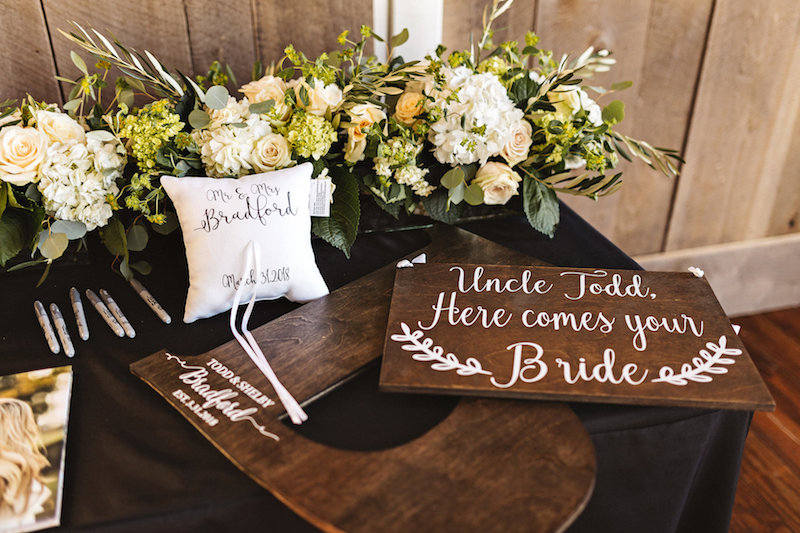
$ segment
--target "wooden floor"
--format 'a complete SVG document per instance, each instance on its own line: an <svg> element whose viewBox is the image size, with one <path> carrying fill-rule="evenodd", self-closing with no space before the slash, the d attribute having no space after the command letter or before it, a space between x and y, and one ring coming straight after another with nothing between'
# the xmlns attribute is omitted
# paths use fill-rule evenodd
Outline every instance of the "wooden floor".
<svg viewBox="0 0 800 533"><path fill-rule="evenodd" d="M777 404L777 411L770 413L756 413L746 442L730 533L771 532L800 532L800 307L787 310L732 319L733 323L742 325L741 337L751 356L766 382Z"/></svg>

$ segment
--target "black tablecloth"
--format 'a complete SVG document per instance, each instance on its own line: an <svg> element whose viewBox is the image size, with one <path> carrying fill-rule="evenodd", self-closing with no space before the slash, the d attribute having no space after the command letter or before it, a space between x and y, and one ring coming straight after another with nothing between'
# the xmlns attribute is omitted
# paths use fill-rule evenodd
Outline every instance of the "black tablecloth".
<svg viewBox="0 0 800 533"><path fill-rule="evenodd" d="M141 279L174 317L172 325L164 325L109 266L110 257L98 244L91 248L91 263L55 267L41 287L33 288L41 272L21 271L1 277L2 313L0 324L0 375L72 363L74 370L73 398L68 432L63 527L72 530L113 531L316 531L230 463L154 391L129 373L129 364L163 348L185 355L199 354L231 340L227 314L186 326L180 320L188 280L178 237L153 235L147 250L131 260L146 259L153 265L153 274ZM588 429L597 453L597 483L589 505L569 531L660 532L727 532L742 452L751 412L575 404L573 408ZM421 398L377 392L377 370L372 370L309 407L310 420L301 430L310 437L343 447L384 447L412 438L453 407L454 398ZM639 268L632 260L563 205L562 224L552 241L531 230L523 219L510 218L464 224L463 228L558 266ZM76 339L77 355L73 360L51 354L34 317L32 300L59 303L76 340L67 291L72 284L81 290L106 288L119 303L138 332L135 339L118 339L93 310L86 308L92 338L86 343ZM361 235L349 260L322 242L313 243L323 275L333 289L411 253L429 241L422 230ZM288 301L277 301L258 304L250 324L255 327L297 307Z"/></svg>

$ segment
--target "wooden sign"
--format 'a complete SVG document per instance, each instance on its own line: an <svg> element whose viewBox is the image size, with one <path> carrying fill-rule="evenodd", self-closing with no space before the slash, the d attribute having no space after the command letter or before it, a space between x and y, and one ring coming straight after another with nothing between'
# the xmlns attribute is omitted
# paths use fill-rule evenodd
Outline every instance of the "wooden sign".
<svg viewBox="0 0 800 533"><path fill-rule="evenodd" d="M595 460L590 437L572 411L564 404L473 398L463 398L446 418L419 437L393 448L373 451L339 450L303 437L279 420L284 411L272 388L235 341L193 358L161 351L131 365L131 370L155 389L230 460L306 520L325 531L368 532L439 531L555 532L564 530L586 506L594 484ZM395 268L393 263L252 331L283 384L301 402L322 396L382 354ZM433 259L530 264L532 259L468 233L450 227L434 230L432 244L423 250Z"/></svg>
<svg viewBox="0 0 800 533"><path fill-rule="evenodd" d="M687 273L461 264L427 264L397 270L380 377L381 389L389 391L437 393L611 403L664 405L773 411L775 403L705 279Z"/></svg>

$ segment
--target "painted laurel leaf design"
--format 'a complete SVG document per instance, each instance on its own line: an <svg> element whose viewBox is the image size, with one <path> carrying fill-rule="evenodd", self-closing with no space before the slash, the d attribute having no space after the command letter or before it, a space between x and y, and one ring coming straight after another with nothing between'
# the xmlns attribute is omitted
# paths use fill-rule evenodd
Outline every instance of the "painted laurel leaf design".
<svg viewBox="0 0 800 533"><path fill-rule="evenodd" d="M698 356L693 357L691 363L685 363L681 366L680 373L676 374L672 368L666 366L661 368L658 378L652 380L652 382L663 382L684 387L691 381L699 383L707 383L712 381L713 377L706 374L724 374L728 372L728 368L717 366L718 365L731 365L735 363L734 359L725 356L738 356L743 352L737 348L728 348L726 336L722 335L717 344L708 341L705 349L701 349Z"/></svg>
<svg viewBox="0 0 800 533"><path fill-rule="evenodd" d="M406 323L400 322L401 334L393 334L390 338L394 341L404 343L401 347L404 351L415 352L412 356L415 361L432 362L431 369L439 371L446 371L455 370L459 376L469 376L477 374L492 375L490 371L484 370L480 362L473 357L467 358L463 364L454 353L447 352L440 346L436 346L431 338L425 337L423 332L419 330L412 331Z"/></svg>

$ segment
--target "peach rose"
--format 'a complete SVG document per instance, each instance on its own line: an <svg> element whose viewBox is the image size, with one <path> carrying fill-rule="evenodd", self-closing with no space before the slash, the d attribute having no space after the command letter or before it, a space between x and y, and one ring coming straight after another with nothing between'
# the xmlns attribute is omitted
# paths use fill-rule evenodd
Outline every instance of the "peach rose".
<svg viewBox="0 0 800 533"><path fill-rule="evenodd" d="M408 126L413 125L416 121L416 116L420 115L423 111L424 98L422 94L418 92L410 92L406 91L400 96L396 104L394 117L398 122Z"/></svg>

